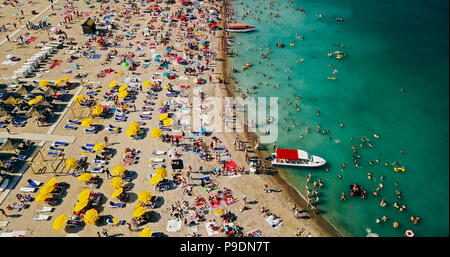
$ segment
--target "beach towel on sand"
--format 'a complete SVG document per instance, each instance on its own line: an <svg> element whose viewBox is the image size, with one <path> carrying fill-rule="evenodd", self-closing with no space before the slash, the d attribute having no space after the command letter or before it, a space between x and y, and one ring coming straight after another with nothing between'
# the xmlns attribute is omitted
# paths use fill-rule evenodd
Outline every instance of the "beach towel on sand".
<svg viewBox="0 0 450 257"><path fill-rule="evenodd" d="M169 220L167 224L166 231L169 232L179 232L181 229L182 224L181 220Z"/></svg>
<svg viewBox="0 0 450 257"><path fill-rule="evenodd" d="M210 236L220 233L216 230L211 229L210 225L213 224L211 225L217 226L215 222L209 222L205 224L206 229L209 237Z"/></svg>
<svg viewBox="0 0 450 257"><path fill-rule="evenodd" d="M268 223L272 226L278 222L279 218L274 219L274 216L269 216L269 217L265 219ZM276 229L282 226L283 222L281 222L275 227L274 228Z"/></svg>

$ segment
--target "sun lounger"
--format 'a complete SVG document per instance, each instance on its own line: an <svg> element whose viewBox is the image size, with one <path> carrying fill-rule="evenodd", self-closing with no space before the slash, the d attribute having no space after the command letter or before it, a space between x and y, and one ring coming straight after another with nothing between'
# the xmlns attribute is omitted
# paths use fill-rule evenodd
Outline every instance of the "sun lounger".
<svg viewBox="0 0 450 257"><path fill-rule="evenodd" d="M107 128L109 129L107 131L114 134L118 134L122 131L119 129L115 130L111 128Z"/></svg>
<svg viewBox="0 0 450 257"><path fill-rule="evenodd" d="M20 191L30 193L34 192L36 189L37 188L29 187L22 187L21 186Z"/></svg>
<svg viewBox="0 0 450 257"><path fill-rule="evenodd" d="M65 125L64 128L68 130L76 130L77 128L77 127L69 125Z"/></svg>
<svg viewBox="0 0 450 257"><path fill-rule="evenodd" d="M9 183L9 179L4 179L3 183L0 185L0 192L3 192L5 190Z"/></svg>
<svg viewBox="0 0 450 257"><path fill-rule="evenodd" d="M126 122L127 120L127 118L119 118L115 117L115 121L120 122Z"/></svg>
<svg viewBox="0 0 450 257"><path fill-rule="evenodd" d="M164 155L167 153L164 151L160 151L154 150L151 152L155 155Z"/></svg>
<svg viewBox="0 0 450 257"><path fill-rule="evenodd" d="M60 141L55 141L52 145L57 147L60 146L67 146L68 144L68 143Z"/></svg>
<svg viewBox="0 0 450 257"><path fill-rule="evenodd" d="M68 121L67 119L67 122L72 124L75 125L79 125L82 123L79 121L74 121L69 119Z"/></svg>
<svg viewBox="0 0 450 257"><path fill-rule="evenodd" d="M113 220L114 219L111 218L107 219L107 224L109 225L123 225L127 222L125 220L121 220L116 224L114 224Z"/></svg>
<svg viewBox="0 0 450 257"><path fill-rule="evenodd" d="M109 203L110 207L115 208L122 208L126 205L125 204L121 203L115 203L111 201Z"/></svg>
<svg viewBox="0 0 450 257"><path fill-rule="evenodd" d="M92 153L93 152L93 148L88 148L84 146L81 147L83 151L89 152Z"/></svg>
<svg viewBox="0 0 450 257"><path fill-rule="evenodd" d="M90 144L86 143L85 146L85 147L92 148L96 145L94 144Z"/></svg>
<svg viewBox="0 0 450 257"><path fill-rule="evenodd" d="M18 155L11 158L14 158L12 159L21 160L25 160L26 156L24 155Z"/></svg>
<svg viewBox="0 0 450 257"><path fill-rule="evenodd" d="M152 163L160 163L165 162L165 159L161 158L154 158L150 160Z"/></svg>
<svg viewBox="0 0 450 257"><path fill-rule="evenodd" d="M37 213L36 213L33 215L33 219L39 221L48 220L50 216L49 215L45 215Z"/></svg>
<svg viewBox="0 0 450 257"><path fill-rule="evenodd" d="M85 131L84 129L85 133L90 134L96 134L97 132L97 130L95 129L85 129Z"/></svg>
<svg viewBox="0 0 450 257"><path fill-rule="evenodd" d="M149 120L153 117L146 115L139 115L140 119L145 120Z"/></svg>
<svg viewBox="0 0 450 257"><path fill-rule="evenodd" d="M97 165L106 165L107 163L107 161L103 160L94 160L93 163Z"/></svg>
<svg viewBox="0 0 450 257"><path fill-rule="evenodd" d="M93 173L103 173L103 169L101 168L94 168L90 171Z"/></svg>
<svg viewBox="0 0 450 257"><path fill-rule="evenodd" d="M42 182L30 179L27 180L27 181L30 187L38 188L41 184Z"/></svg>
<svg viewBox="0 0 450 257"><path fill-rule="evenodd" d="M64 149L51 146L50 145L50 150L55 151L63 151Z"/></svg>
<svg viewBox="0 0 450 257"><path fill-rule="evenodd" d="M49 213L53 211L54 209L53 207L49 207L45 206L38 210L40 212L44 212Z"/></svg>

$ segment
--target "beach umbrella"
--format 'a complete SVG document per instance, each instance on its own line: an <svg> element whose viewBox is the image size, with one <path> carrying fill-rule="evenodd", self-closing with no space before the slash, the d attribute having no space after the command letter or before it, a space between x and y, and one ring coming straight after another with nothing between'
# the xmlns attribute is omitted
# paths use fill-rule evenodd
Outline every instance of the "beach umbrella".
<svg viewBox="0 0 450 257"><path fill-rule="evenodd" d="M144 191L146 190L139 192L138 198L139 200L145 203L146 202L150 201L152 197L152 194L148 191Z"/></svg>
<svg viewBox="0 0 450 257"><path fill-rule="evenodd" d="M29 106L30 105L31 107L31 105L35 105L37 102L37 100L35 99L31 99L31 100L27 102Z"/></svg>
<svg viewBox="0 0 450 257"><path fill-rule="evenodd" d="M215 213L218 215L222 215L224 211L223 209L218 209L214 211L216 212Z"/></svg>
<svg viewBox="0 0 450 257"><path fill-rule="evenodd" d="M124 67L129 67L130 65L130 63L128 62L123 62L121 65Z"/></svg>
<svg viewBox="0 0 450 257"><path fill-rule="evenodd" d="M168 53L171 53L173 51L169 48L167 48L164 50Z"/></svg>
<svg viewBox="0 0 450 257"><path fill-rule="evenodd" d="M82 102L80 101L84 100L85 96L83 95L79 95L75 98L75 102Z"/></svg>
<svg viewBox="0 0 450 257"><path fill-rule="evenodd" d="M140 208L135 209L132 214L132 216L138 218L136 217L141 217L146 211L147 210L143 207L138 207Z"/></svg>
<svg viewBox="0 0 450 257"><path fill-rule="evenodd" d="M62 81L63 83L62 79L59 79L55 81L54 85L56 86L60 84Z"/></svg>
<svg viewBox="0 0 450 257"><path fill-rule="evenodd" d="M56 178L54 177L50 179L44 186L54 186L57 182Z"/></svg>
<svg viewBox="0 0 450 257"><path fill-rule="evenodd" d="M80 202L80 201L75 205L74 210L74 212L78 212L82 210L88 205L88 201L86 201Z"/></svg>
<svg viewBox="0 0 450 257"><path fill-rule="evenodd" d="M160 175L159 174L155 174L155 176L154 174L150 180L150 185L153 185L151 186L155 185L162 179Z"/></svg>
<svg viewBox="0 0 450 257"><path fill-rule="evenodd" d="M158 167L155 171L155 173L161 177L162 178L168 177L167 176L167 171L166 169L162 167Z"/></svg>
<svg viewBox="0 0 450 257"><path fill-rule="evenodd" d="M141 232L139 236L140 237L151 237L152 235L152 231L148 228L144 228Z"/></svg>
<svg viewBox="0 0 450 257"><path fill-rule="evenodd" d="M83 217L83 221L84 220L86 224L95 224L95 223L98 219L98 214L97 210L93 209L91 209L87 211Z"/></svg>
<svg viewBox="0 0 450 257"><path fill-rule="evenodd" d="M97 116L101 115L101 114L103 111L103 107L101 105L97 105L93 110L92 113Z"/></svg>
<svg viewBox="0 0 450 257"><path fill-rule="evenodd" d="M107 86L110 88L115 88L113 87L117 86L118 82L117 81L113 81Z"/></svg>
<svg viewBox="0 0 450 257"><path fill-rule="evenodd" d="M43 194L42 193L38 195L35 199L36 202L44 202L46 199L51 197L50 194L51 193Z"/></svg>
<svg viewBox="0 0 450 257"><path fill-rule="evenodd" d="M154 59L154 62L157 63L161 62L161 60L159 59Z"/></svg>
<svg viewBox="0 0 450 257"><path fill-rule="evenodd" d="M176 60L176 62L181 62L183 59L180 57L178 57L174 60Z"/></svg>
<svg viewBox="0 0 450 257"><path fill-rule="evenodd" d="M84 119L81 124L81 125L86 128L92 125L94 121L93 120L92 118L86 118L88 119Z"/></svg>
<svg viewBox="0 0 450 257"><path fill-rule="evenodd" d="M66 82L71 78L68 77L64 77L60 79L64 82Z"/></svg>
<svg viewBox="0 0 450 257"><path fill-rule="evenodd" d="M119 98L126 98L128 95L128 91L122 91L118 94Z"/></svg>
<svg viewBox="0 0 450 257"><path fill-rule="evenodd" d="M122 166L124 165L120 165L115 167L114 167L112 171L112 175L115 176L122 176L124 174L125 170L126 169Z"/></svg>
<svg viewBox="0 0 450 257"><path fill-rule="evenodd" d="M49 81L48 80L44 80L39 82L39 87L45 87L49 85Z"/></svg>
<svg viewBox="0 0 450 257"><path fill-rule="evenodd" d="M137 122L132 122L129 127L130 128L134 128L139 129L140 128L140 124Z"/></svg>
<svg viewBox="0 0 450 257"><path fill-rule="evenodd" d="M13 14L14 17L18 17L20 15L17 13L18 12L14 13Z"/></svg>
<svg viewBox="0 0 450 257"><path fill-rule="evenodd" d="M126 131L126 135L132 137L136 135L137 135L138 131L138 129L130 128Z"/></svg>
<svg viewBox="0 0 450 257"><path fill-rule="evenodd" d="M58 30L59 29L55 26L51 28L50 31L54 33L56 33Z"/></svg>
<svg viewBox="0 0 450 257"><path fill-rule="evenodd" d="M199 67L201 64L197 62L192 64L194 67Z"/></svg>
<svg viewBox="0 0 450 257"><path fill-rule="evenodd" d="M55 186L53 185L45 185L40 189L39 193L43 195L48 194L49 194L54 190Z"/></svg>
<svg viewBox="0 0 450 257"><path fill-rule="evenodd" d="M113 177L115 178L111 179L110 185L112 189L116 190L122 187L124 182L123 181L122 179L118 177Z"/></svg>
<svg viewBox="0 0 450 257"><path fill-rule="evenodd" d="M160 107L158 110L161 114L166 113L167 113L167 109L163 107Z"/></svg>
<svg viewBox="0 0 450 257"><path fill-rule="evenodd" d="M73 158L69 158L71 159L67 159L66 162L66 167L70 169L73 169L77 167L78 165L77 160Z"/></svg>
<svg viewBox="0 0 450 257"><path fill-rule="evenodd" d="M170 73L166 72L162 74L164 75L163 76L165 77L168 76L166 77L170 76Z"/></svg>
<svg viewBox="0 0 450 257"><path fill-rule="evenodd" d="M53 230L58 230L62 228L66 223L68 218L67 217L65 214L61 214L63 215L58 216L54 221L52 226Z"/></svg>
<svg viewBox="0 0 450 257"><path fill-rule="evenodd" d="M160 58L162 56L159 54L155 54L154 53L153 58Z"/></svg>
<svg viewBox="0 0 450 257"><path fill-rule="evenodd" d="M159 121L162 121L168 118L168 113L164 113L159 116Z"/></svg>
<svg viewBox="0 0 450 257"><path fill-rule="evenodd" d="M158 138L161 137L162 133L162 131L158 128L154 128L151 132L151 136L154 138Z"/></svg>
<svg viewBox="0 0 450 257"><path fill-rule="evenodd" d="M120 188L116 190L112 193L111 198L114 199L115 199L123 193L123 188Z"/></svg>
<svg viewBox="0 0 450 257"><path fill-rule="evenodd" d="M144 81L143 83L143 87L147 87L152 85L152 82L150 81Z"/></svg>
<svg viewBox="0 0 450 257"><path fill-rule="evenodd" d="M135 205L135 209L138 208L142 206L143 208L144 203L140 201L138 201Z"/></svg>
<svg viewBox="0 0 450 257"><path fill-rule="evenodd" d="M163 121L164 126L168 127L172 126L174 122L173 119L169 118L164 120Z"/></svg>
<svg viewBox="0 0 450 257"><path fill-rule="evenodd" d="M83 202L87 202L91 193L92 192L88 189L86 189L84 190L80 193L78 197L78 201Z"/></svg>
<svg viewBox="0 0 450 257"><path fill-rule="evenodd" d="M81 174L78 178L78 181L89 182L93 175L90 173L85 173Z"/></svg>
<svg viewBox="0 0 450 257"><path fill-rule="evenodd" d="M126 84L122 84L124 85L121 85L118 91L120 92L124 91L128 89L128 85Z"/></svg>
<svg viewBox="0 0 450 257"><path fill-rule="evenodd" d="M105 144L101 143L97 143L93 148L93 151L98 152L102 151L105 147Z"/></svg>

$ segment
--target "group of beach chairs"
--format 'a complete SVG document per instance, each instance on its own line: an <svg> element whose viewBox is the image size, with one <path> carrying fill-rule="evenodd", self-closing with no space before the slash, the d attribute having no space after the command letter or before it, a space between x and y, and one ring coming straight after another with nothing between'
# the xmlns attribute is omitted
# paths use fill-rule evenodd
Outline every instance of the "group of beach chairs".
<svg viewBox="0 0 450 257"><path fill-rule="evenodd" d="M82 122L78 121L70 120L70 119L66 121L70 124L66 124L64 127L64 129L69 130L77 130L79 125L81 125L81 123ZM92 125L88 128L85 128L84 131L85 133L90 134L95 134L99 131L98 130L96 125Z"/></svg>
<svg viewBox="0 0 450 257"><path fill-rule="evenodd" d="M50 151L47 154L52 157L56 157L60 155L60 153L64 151L64 147L68 145L68 143L59 141L54 141L50 147Z"/></svg>

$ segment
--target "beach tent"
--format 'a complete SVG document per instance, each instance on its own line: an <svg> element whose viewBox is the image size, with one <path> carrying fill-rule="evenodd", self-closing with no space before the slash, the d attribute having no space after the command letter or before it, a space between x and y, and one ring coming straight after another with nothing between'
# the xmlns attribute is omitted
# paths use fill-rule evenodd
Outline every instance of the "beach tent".
<svg viewBox="0 0 450 257"><path fill-rule="evenodd" d="M83 34L94 34L96 31L96 27L95 22L92 18L88 18L81 26L83 31Z"/></svg>
<svg viewBox="0 0 450 257"><path fill-rule="evenodd" d="M238 168L237 164L233 161L230 161L225 164L225 169L228 171L230 171Z"/></svg>

